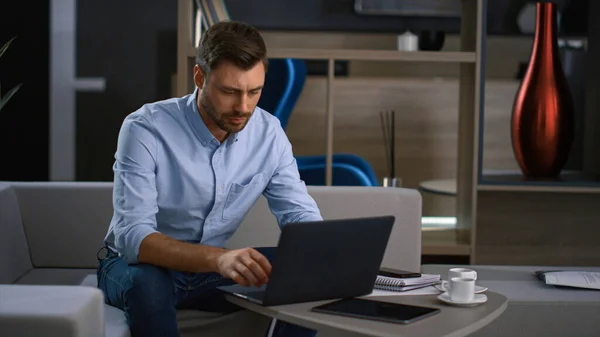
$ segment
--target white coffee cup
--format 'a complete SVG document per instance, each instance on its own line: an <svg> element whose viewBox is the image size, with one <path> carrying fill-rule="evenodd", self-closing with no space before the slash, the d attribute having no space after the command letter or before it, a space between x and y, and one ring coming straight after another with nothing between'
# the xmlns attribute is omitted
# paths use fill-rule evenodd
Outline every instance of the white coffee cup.
<svg viewBox="0 0 600 337"><path fill-rule="evenodd" d="M457 277L460 278L470 278L476 280L477 280L477 273L475 270L466 268L450 268L448 272L448 280L450 280Z"/></svg>
<svg viewBox="0 0 600 337"><path fill-rule="evenodd" d="M471 278L454 277L450 279L450 287L449 294L452 301L460 303L467 303L473 301L475 293L475 279Z"/></svg>

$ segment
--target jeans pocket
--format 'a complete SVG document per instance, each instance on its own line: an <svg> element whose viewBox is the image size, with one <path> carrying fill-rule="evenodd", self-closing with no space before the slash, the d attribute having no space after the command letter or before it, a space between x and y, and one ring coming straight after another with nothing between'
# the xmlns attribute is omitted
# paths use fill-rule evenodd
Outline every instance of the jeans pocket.
<svg viewBox="0 0 600 337"><path fill-rule="evenodd" d="M236 220L242 218L251 208L253 206L264 190L266 186L266 174L261 173L253 176L249 183L244 185L237 183L232 183L224 204L222 217L226 220Z"/></svg>
<svg viewBox="0 0 600 337"><path fill-rule="evenodd" d="M103 291L105 298L105 302L110 305L115 306L122 309L124 305L123 300L124 287L123 283L127 277L120 270L112 270L115 268L120 269L119 263L124 264L124 263L119 257L111 257L100 261L100 265L97 272L98 288Z"/></svg>

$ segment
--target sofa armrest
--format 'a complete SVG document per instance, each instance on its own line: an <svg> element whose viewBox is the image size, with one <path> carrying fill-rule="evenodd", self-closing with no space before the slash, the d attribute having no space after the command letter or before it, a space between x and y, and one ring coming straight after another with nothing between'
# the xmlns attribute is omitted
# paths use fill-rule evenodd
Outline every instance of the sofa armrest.
<svg viewBox="0 0 600 337"><path fill-rule="evenodd" d="M8 284L13 283L20 277L32 268L31 258L29 253L29 249L22 222L21 215L16 195L10 184L2 182L0 182L0 284Z"/></svg>

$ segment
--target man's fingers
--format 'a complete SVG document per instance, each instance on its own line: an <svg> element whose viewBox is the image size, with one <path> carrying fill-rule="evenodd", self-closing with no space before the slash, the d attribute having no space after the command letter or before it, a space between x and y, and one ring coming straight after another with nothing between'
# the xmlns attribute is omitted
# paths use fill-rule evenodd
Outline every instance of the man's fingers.
<svg viewBox="0 0 600 337"><path fill-rule="evenodd" d="M256 283L255 285L259 286L266 282L268 276L259 263L254 260L251 256L248 255L241 258L243 262L249 269L254 275L260 283L260 284Z"/></svg>
<svg viewBox="0 0 600 337"><path fill-rule="evenodd" d="M266 257L254 249L249 248L239 250L230 252L229 257L225 260L223 269L231 271L227 273L233 281L241 285L246 286L254 285L255 286L261 286L268 282L268 279L271 272L271 266Z"/></svg>
<svg viewBox="0 0 600 337"><path fill-rule="evenodd" d="M242 275L236 271L232 271L230 275L232 280L237 283L243 286L248 286L250 285L248 281Z"/></svg>
<svg viewBox="0 0 600 337"><path fill-rule="evenodd" d="M253 249L250 252L251 257L259 264L264 272L269 276L271 272L271 265L267 258L259 252Z"/></svg>
<svg viewBox="0 0 600 337"><path fill-rule="evenodd" d="M259 280L258 279L250 269L242 262L236 264L236 271L250 283L250 284L255 285L259 284Z"/></svg>

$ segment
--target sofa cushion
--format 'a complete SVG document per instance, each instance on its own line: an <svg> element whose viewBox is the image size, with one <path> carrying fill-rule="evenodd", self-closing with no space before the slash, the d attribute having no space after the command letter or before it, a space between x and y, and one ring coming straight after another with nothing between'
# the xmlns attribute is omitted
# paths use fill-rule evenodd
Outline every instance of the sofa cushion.
<svg viewBox="0 0 600 337"><path fill-rule="evenodd" d="M391 268L407 270L419 270L421 263L421 218L422 200L418 191L412 189L400 188L346 186L307 186L308 191L317 203L324 219L339 219L387 215L395 215L395 222L383 260L382 265ZM257 201L255 205L245 217L239 230L231 237L226 246L230 248L276 246L280 232L275 218L270 211L266 199L263 195Z"/></svg>
<svg viewBox="0 0 600 337"><path fill-rule="evenodd" d="M115 307L106 304L104 305L105 321L105 336L110 337L129 337L130 335L129 329L126 320L125 316L123 311ZM84 277L81 282L81 286L97 287L97 281L96 274L89 274Z"/></svg>
<svg viewBox="0 0 600 337"><path fill-rule="evenodd" d="M96 253L103 245L103 239L107 232L113 211L112 204L112 184L101 182L63 182L50 184L42 182L12 182L11 185L17 197L25 231L31 250L31 260L34 267L51 268L95 268L98 264Z"/></svg>
<svg viewBox="0 0 600 337"><path fill-rule="evenodd" d="M92 269L80 269L72 268L74 269L62 268L35 268L30 270L17 280L16 284L39 285L79 285L85 278L91 274L95 277L96 270Z"/></svg>
<svg viewBox="0 0 600 337"><path fill-rule="evenodd" d="M32 265L27 241L23 227L19 207L15 193L10 184L0 182L0 284L9 284L13 283L26 272L32 268Z"/></svg>
<svg viewBox="0 0 600 337"><path fill-rule="evenodd" d="M112 182L13 182L11 185L17 196L25 230L31 250L31 260L34 266L56 268L62 267L93 268L97 267L96 252L102 247L112 214ZM421 243L421 197L417 190L400 188L341 186L308 186L307 190L315 199L325 219L332 219L387 215L394 215L396 219L382 265L396 269L415 270L420 269ZM275 218L270 211L265 197L261 196L255 205L243 220L241 227L227 243L227 247L234 248L253 246L276 246L280 231ZM46 230L53 227L51 232Z"/></svg>

